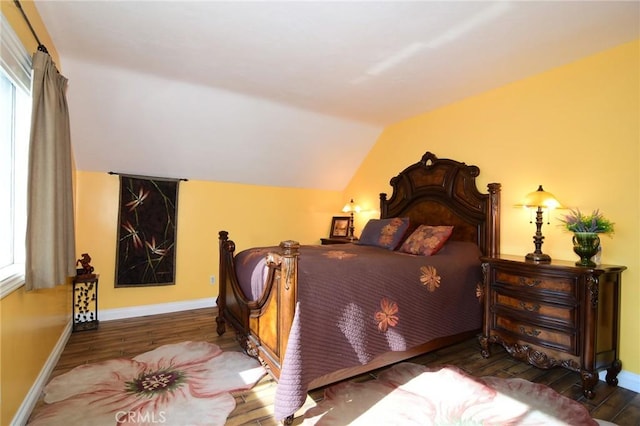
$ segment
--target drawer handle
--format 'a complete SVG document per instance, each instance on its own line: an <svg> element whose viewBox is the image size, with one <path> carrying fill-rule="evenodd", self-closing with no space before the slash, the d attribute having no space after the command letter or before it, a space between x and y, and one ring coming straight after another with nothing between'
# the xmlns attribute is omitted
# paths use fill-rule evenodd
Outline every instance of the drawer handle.
<svg viewBox="0 0 640 426"><path fill-rule="evenodd" d="M541 331L536 329L526 330L526 328L522 326L519 327L521 333L531 337L536 337L540 335Z"/></svg>
<svg viewBox="0 0 640 426"><path fill-rule="evenodd" d="M519 304L520 307L524 310L531 312L538 312L540 309L540 305L538 304L528 304L522 301L520 301Z"/></svg>
<svg viewBox="0 0 640 426"><path fill-rule="evenodd" d="M524 285L530 287L534 287L539 285L543 282L541 280L537 279L528 279L524 277L519 277L519 281L521 285Z"/></svg>

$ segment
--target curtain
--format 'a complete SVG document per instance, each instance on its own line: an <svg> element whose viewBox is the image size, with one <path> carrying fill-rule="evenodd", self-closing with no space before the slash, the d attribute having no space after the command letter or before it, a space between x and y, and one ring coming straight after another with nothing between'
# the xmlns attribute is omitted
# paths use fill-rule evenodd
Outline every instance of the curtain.
<svg viewBox="0 0 640 426"><path fill-rule="evenodd" d="M75 275L75 243L72 177L72 162L69 117L66 96L67 79L59 73L50 55L41 51L35 51L33 58L32 109L29 162L25 275L25 285L27 290L49 288L66 283L68 277Z"/></svg>

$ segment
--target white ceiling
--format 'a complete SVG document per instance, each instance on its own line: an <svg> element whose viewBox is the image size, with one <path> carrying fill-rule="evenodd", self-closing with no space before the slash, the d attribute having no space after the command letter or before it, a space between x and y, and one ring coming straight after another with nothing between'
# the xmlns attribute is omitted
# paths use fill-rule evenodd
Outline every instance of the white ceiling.
<svg viewBox="0 0 640 426"><path fill-rule="evenodd" d="M260 1L34 1L60 55L62 71L70 80L68 95L74 148L78 169L233 182L339 190L344 188L386 125L575 60L640 37L640 1L554 1L470 2Z"/></svg>

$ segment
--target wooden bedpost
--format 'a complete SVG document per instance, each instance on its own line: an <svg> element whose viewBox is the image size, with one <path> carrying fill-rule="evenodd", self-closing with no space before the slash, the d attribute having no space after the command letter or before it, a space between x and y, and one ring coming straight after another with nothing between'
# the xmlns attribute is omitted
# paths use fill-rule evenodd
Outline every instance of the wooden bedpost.
<svg viewBox="0 0 640 426"><path fill-rule="evenodd" d="M500 254L500 205L501 183L488 183L489 201L489 207L487 213L487 220L489 223L489 238L492 238L488 245L488 253L484 254L491 257Z"/></svg>
<svg viewBox="0 0 640 426"><path fill-rule="evenodd" d="M216 302L218 313L216 320L217 325L216 330L218 335L225 334L226 328L224 317L224 311L226 308L226 275L227 271L223 264L225 261L225 257L223 254L226 250L228 239L228 231L219 231L219 275L218 279L219 285L219 293Z"/></svg>
<svg viewBox="0 0 640 426"><path fill-rule="evenodd" d="M219 335L223 334L226 330L226 326L229 325L235 329L237 338L243 347L245 347L246 336L248 332L248 310L247 301L244 297L237 281L234 263L234 254L236 247L234 242L228 239L228 231L219 231L219 242L220 258L218 284L219 292L216 302L218 310L218 314L216 318L217 327L216 330Z"/></svg>
<svg viewBox="0 0 640 426"><path fill-rule="evenodd" d="M281 355L285 353L288 342L289 335L295 312L297 300L297 282L298 274L297 270L300 245L297 241L286 240L280 243L280 247L282 251L281 276L281 282L279 288L280 309L279 322L278 326L280 331L279 352Z"/></svg>

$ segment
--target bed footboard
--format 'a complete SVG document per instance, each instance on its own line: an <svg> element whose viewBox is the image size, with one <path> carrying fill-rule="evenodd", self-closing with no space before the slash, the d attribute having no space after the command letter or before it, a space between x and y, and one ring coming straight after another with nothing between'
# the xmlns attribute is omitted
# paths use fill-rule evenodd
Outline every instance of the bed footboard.
<svg viewBox="0 0 640 426"><path fill-rule="evenodd" d="M247 353L260 359L276 379L279 379L281 367L294 315L297 298L297 265L300 243L293 241L284 241L280 243L280 252L267 254L268 277L264 292L258 300L254 301L247 300L238 283L234 261L235 243L228 239L228 231L219 231L220 257L219 274L220 286L217 302L218 314L216 319L218 335L223 334L226 330L226 324L230 325L235 329L238 340Z"/></svg>

